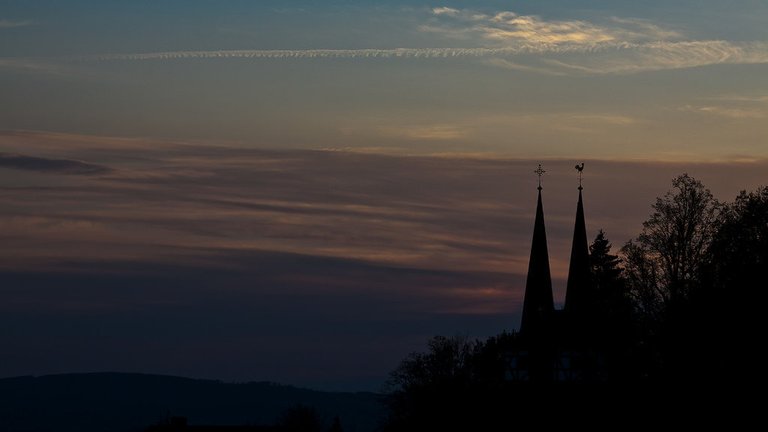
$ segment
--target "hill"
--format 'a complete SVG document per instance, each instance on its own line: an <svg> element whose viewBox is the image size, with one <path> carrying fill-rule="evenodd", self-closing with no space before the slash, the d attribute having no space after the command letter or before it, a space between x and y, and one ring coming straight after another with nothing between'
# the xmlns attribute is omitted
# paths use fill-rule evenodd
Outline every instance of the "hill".
<svg viewBox="0 0 768 432"><path fill-rule="evenodd" d="M70 374L0 379L0 430L7 432L36 431L121 432L141 431L148 426L173 416L186 416L191 424L219 424L224 425L273 424L285 410L300 404L315 408L321 417L329 421L335 416L339 416L346 431L366 432L374 430L385 410L379 402L380 395L372 393L340 393L322 392L263 382L236 384L168 376L116 373L93 373L89 374Z"/></svg>

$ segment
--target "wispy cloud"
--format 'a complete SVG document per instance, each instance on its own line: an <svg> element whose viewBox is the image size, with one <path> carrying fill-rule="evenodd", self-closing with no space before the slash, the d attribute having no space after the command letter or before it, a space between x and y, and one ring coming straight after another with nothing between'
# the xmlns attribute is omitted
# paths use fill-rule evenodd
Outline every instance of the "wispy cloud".
<svg viewBox="0 0 768 432"><path fill-rule="evenodd" d="M622 27L611 30L616 36L625 40L646 41L676 40L680 40L685 37L681 32L671 29L665 28L650 21L645 19L629 18L612 17L611 21Z"/></svg>
<svg viewBox="0 0 768 432"><path fill-rule="evenodd" d="M687 68L718 64L756 64L768 62L768 42L733 42L718 40L687 40L683 33L643 19L613 17L600 23L577 20L547 20L537 15L522 15L509 11L503 11L488 15L469 10L454 10L449 14L433 11L434 19L421 27L422 31L440 34L448 38L490 43L497 47L517 48L528 47L515 54L533 53L539 55L524 61L513 61L501 55L494 55L489 64L513 70L554 75L577 74L629 74L649 71Z"/></svg>
<svg viewBox="0 0 768 432"><path fill-rule="evenodd" d="M536 73L540 74L558 76L563 76L568 74L568 72L564 70L559 70L559 69L550 67L549 65L537 66L516 62L502 58L491 58L486 61L487 64L511 70Z"/></svg>
<svg viewBox="0 0 768 432"><path fill-rule="evenodd" d="M29 20L23 20L19 21L3 19L0 19L0 29L16 28L28 26L33 24L33 22Z"/></svg>
<svg viewBox="0 0 768 432"><path fill-rule="evenodd" d="M389 127L379 127L380 131L386 135L398 136L418 140L452 140L467 137L466 130L460 126L455 124L435 124L433 125L421 125L411 126Z"/></svg>
<svg viewBox="0 0 768 432"><path fill-rule="evenodd" d="M490 15L468 10L459 10L447 8L436 8L431 11L438 18L423 28L425 31L438 32L450 37L454 33L464 37L468 34L473 34L479 39L483 39L500 44L517 44L521 42L537 44L576 44L589 45L610 42L628 42L633 43L666 40L679 40L683 37L678 31L664 28L647 20L613 17L604 24L598 24L581 20L547 20L537 15L523 15L510 11L503 11Z"/></svg>
<svg viewBox="0 0 768 432"><path fill-rule="evenodd" d="M685 112L690 112L698 114L711 115L735 119L760 119L768 117L768 113L763 110L751 109L729 106L707 105L685 105L679 109Z"/></svg>
<svg viewBox="0 0 768 432"><path fill-rule="evenodd" d="M5 168L46 172L81 175L92 175L110 173L111 169L105 166L74 160L43 158L16 154L0 153L0 168Z"/></svg>
<svg viewBox="0 0 768 432"><path fill-rule="evenodd" d="M591 55L572 58L559 58L551 57L540 60L556 70L571 71L584 74L629 74L650 71L680 69L722 64L768 64L768 43L764 42L739 43L724 41L686 41L684 42L658 42L643 44L634 44L618 50L605 49L592 51Z"/></svg>
<svg viewBox="0 0 768 432"><path fill-rule="evenodd" d="M745 95L738 95L731 94L727 95L724 95L706 98L709 100L724 101L722 102L737 103L748 104L752 105L757 104L761 105L764 104L768 104L768 95L763 94Z"/></svg>
<svg viewBox="0 0 768 432"><path fill-rule="evenodd" d="M448 39L463 39L463 44L474 43L474 47L363 49L244 50L193 50L133 53L119 53L61 58L55 60L73 62L116 61L151 61L201 59L283 59L481 59L491 65L522 72L556 75L632 74L651 71L688 68L722 64L768 64L768 42L761 41L687 40L682 33L645 20L613 17L600 24L579 20L549 20L533 15L522 15L509 11L487 14L445 7L435 7L430 13L432 18L420 27L421 31L436 33ZM0 67L46 70L54 59L0 59Z"/></svg>
<svg viewBox="0 0 768 432"><path fill-rule="evenodd" d="M457 9L456 9L448 7L436 7L432 9L432 13L436 15L444 15L455 16L459 14L461 12Z"/></svg>
<svg viewBox="0 0 768 432"><path fill-rule="evenodd" d="M731 94L700 98L689 103L678 107L678 111L710 116L715 116L727 119L742 120L751 120L768 118L768 95L756 93L747 95Z"/></svg>
<svg viewBox="0 0 768 432"><path fill-rule="evenodd" d="M8 71L35 74L57 76L66 76L76 73L73 69L70 61L64 61L60 58L44 58L0 57L0 71L4 70Z"/></svg>
<svg viewBox="0 0 768 432"><path fill-rule="evenodd" d="M329 49L307 50L229 50L207 51L178 51L143 53L110 54L91 56L71 57L67 60L84 61L176 60L187 59L225 59L240 58L263 59L313 59L352 58L356 59L395 58L409 59L468 58L503 58L526 54L546 54L553 55L576 54L590 54L589 58L571 59L544 58L542 63L563 70L580 71L586 73L628 73L651 70L686 68L714 64L749 64L768 63L768 42L739 43L724 41L685 41L678 42L630 43L626 42L593 44L586 45L579 43L537 43L495 48L412 48L339 50Z"/></svg>
<svg viewBox="0 0 768 432"><path fill-rule="evenodd" d="M545 21L535 16L527 16L519 15L513 12L500 12L479 25L475 24L474 27L484 38L496 41L521 41L534 43L553 44L567 43L590 44L616 41L617 39L609 30L583 21Z"/></svg>
<svg viewBox="0 0 768 432"><path fill-rule="evenodd" d="M426 335L455 330L492 334L516 325L525 277L536 196L534 168L540 160L463 157L417 157L320 151L269 150L230 146L212 146L138 138L128 139L32 132L0 134L0 147L42 159L76 161L88 156L88 163L113 167L113 173L97 176L75 176L49 171L45 175L0 169L0 242L0 271L4 285L0 312L15 324L0 334L2 346L21 350L30 348L19 341L34 339L42 346L72 346L54 343L68 333L48 331L63 322L80 322L91 330L83 343L93 367L104 367L103 352L145 352L144 340L166 348L139 358L144 366L168 356L168 364L177 364L178 352L197 359L235 334L243 338L220 348L226 359L246 357L239 373L253 373L255 362L280 363L296 356L295 346L310 360L327 358L329 339L341 344L332 350L371 345L381 350L365 358L353 356L347 370L358 364L379 364L383 372L414 347L404 347L396 341L415 337L419 347ZM604 228L616 246L637 233L654 197L669 189L669 179L685 170L705 182L719 198L730 199L742 188L751 189L765 180L766 160L749 163L641 163L587 160L584 190L589 234ZM563 298L572 233L577 181L573 160L547 160L544 196L556 298ZM577 122L589 121L623 123L631 120L595 113L573 119ZM103 349L104 341L115 341L115 349ZM172 323L158 333L156 322ZM197 350L185 351L184 339ZM498 322L486 321L499 314Z"/></svg>

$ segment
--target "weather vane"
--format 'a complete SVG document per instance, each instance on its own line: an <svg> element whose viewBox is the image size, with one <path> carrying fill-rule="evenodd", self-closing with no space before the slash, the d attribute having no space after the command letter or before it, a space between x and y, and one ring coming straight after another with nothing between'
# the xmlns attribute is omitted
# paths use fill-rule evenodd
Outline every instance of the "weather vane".
<svg viewBox="0 0 768 432"><path fill-rule="evenodd" d="M541 164L539 164L537 170L533 171L538 175L538 190L542 190L541 181L541 179L543 175L546 171L542 168Z"/></svg>
<svg viewBox="0 0 768 432"><path fill-rule="evenodd" d="M580 165L578 163L575 167L579 174L579 188L577 189L581 190L583 189L582 184L583 175L584 165L585 165L583 161Z"/></svg>

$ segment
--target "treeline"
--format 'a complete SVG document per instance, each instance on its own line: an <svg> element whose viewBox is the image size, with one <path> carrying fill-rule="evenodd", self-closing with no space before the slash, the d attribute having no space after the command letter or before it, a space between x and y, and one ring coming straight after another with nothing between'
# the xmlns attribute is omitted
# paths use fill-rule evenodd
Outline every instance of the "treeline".
<svg viewBox="0 0 768 432"><path fill-rule="evenodd" d="M459 337L433 337L426 352L409 354L390 375L386 430L496 430L518 425L522 421L535 421L540 426L556 426L579 421L595 424L617 417L633 418L635 425L665 416L703 420L731 411L736 395L745 395L744 388L756 389L765 375L760 363L763 343L762 320L768 268L768 186L739 194L733 202L720 203L701 182L686 174L673 178L672 189L653 203L651 216L643 223L642 231L615 254L605 233L601 229L590 246L594 312L585 339L600 347L601 374L571 382L534 383L511 379L510 351L516 348L520 334L506 332L482 341ZM742 410L749 410L749 403L740 405Z"/></svg>

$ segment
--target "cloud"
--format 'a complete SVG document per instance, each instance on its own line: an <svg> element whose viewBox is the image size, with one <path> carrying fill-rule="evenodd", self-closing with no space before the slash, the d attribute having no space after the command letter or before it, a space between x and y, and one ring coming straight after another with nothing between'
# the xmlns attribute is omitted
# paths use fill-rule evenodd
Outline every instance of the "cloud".
<svg viewBox="0 0 768 432"><path fill-rule="evenodd" d="M565 71L550 67L548 65L540 66L529 65L501 58L491 58L486 61L487 64L511 70L535 73L540 74L556 76L563 76L569 74Z"/></svg>
<svg viewBox="0 0 768 432"><path fill-rule="evenodd" d="M61 59L51 58L4 58L0 57L0 69L12 70L35 73L55 75L64 75L71 72L67 65L61 63Z"/></svg>
<svg viewBox="0 0 768 432"><path fill-rule="evenodd" d="M687 68L719 64L768 64L768 42L733 42L717 40L686 40L684 34L643 19L613 17L601 24L579 20L547 20L535 15L522 15L509 11L498 12L492 15L479 14L470 10L457 10L446 19L438 14L431 23L421 26L422 31L439 34L452 39L474 40L479 44L491 42L495 47L505 47L510 50L485 53L489 64L513 70L554 75L630 74L650 71ZM509 59L520 54L535 54L519 61Z"/></svg>
<svg viewBox="0 0 768 432"><path fill-rule="evenodd" d="M680 108L680 111L696 113L697 114L711 115L733 119L760 119L768 117L768 113L764 110L750 109L729 106L707 105L686 105Z"/></svg>
<svg viewBox="0 0 768 432"><path fill-rule="evenodd" d="M92 175L105 174L113 171L108 167L75 160L41 158L16 154L0 153L0 168L6 168L64 174L85 175Z"/></svg>
<svg viewBox="0 0 768 432"><path fill-rule="evenodd" d="M199 59L243 59L266 60L315 59L479 59L490 65L520 72L554 75L632 74L652 71L682 69L723 64L768 64L768 41L687 40L683 33L643 19L611 17L598 24L582 20L547 20L537 15L521 15L511 11L483 14L472 10L437 7L431 10L431 19L418 27L421 31L437 34L447 39L461 39L464 45L473 43L477 46L461 47L367 49L241 50L200 50L130 53L110 53L97 55L51 58L0 58L0 67L39 72L61 73L64 63L84 63L106 61L153 61Z"/></svg>
<svg viewBox="0 0 768 432"><path fill-rule="evenodd" d="M401 126L397 127L379 127L380 131L386 135L397 136L417 140L453 140L466 137L467 135L466 131L458 125L450 124L436 124L432 125Z"/></svg>
<svg viewBox="0 0 768 432"><path fill-rule="evenodd" d="M295 382L316 370L332 379L364 366L382 377L405 353L419 349L430 335L464 333L480 337L517 327L536 199L535 165L543 162L547 171L543 193L556 299L563 300L578 186L573 160L533 160L457 155L413 156L327 151L272 150L166 141L29 132L0 134L2 147L34 153L38 159L77 161L85 152L91 165L108 166L114 171L102 176L43 176L24 171L0 170L0 240L4 247L0 249L0 326L0 344L12 355L5 358L0 373L10 375L65 369L110 368L175 373L237 380L259 378ZM584 197L589 236L604 227L616 248L639 231L655 197L666 191L673 176L686 171L705 182L719 198L729 199L764 182L768 161L706 164L586 160ZM572 115L572 122L621 125L633 120L608 114ZM179 354L194 361L178 362Z"/></svg>
<svg viewBox="0 0 768 432"><path fill-rule="evenodd" d="M207 51L182 51L143 53L113 54L73 57L68 60L82 61L161 60L196 59L229 59L233 58L258 59L322 59L345 58L364 59L387 58L398 58L409 59L424 58L428 59L462 57L481 57L511 55L541 52L544 47L531 46L491 48L406 48L384 49L341 49L285 50L229 50ZM563 52L570 49L564 47Z"/></svg>
<svg viewBox="0 0 768 432"><path fill-rule="evenodd" d="M731 94L702 98L694 102L679 107L679 111L694 113L704 115L716 116L733 119L745 119L743 120L768 118L768 96L759 93L746 95Z"/></svg>
<svg viewBox="0 0 768 432"><path fill-rule="evenodd" d="M628 45L620 49L603 49L593 51L592 55L578 58L548 58L541 60L555 69L585 74L628 74L651 71L679 69L725 64L768 64L768 42L737 43L725 41L691 41L689 42L658 42L643 44Z"/></svg>
<svg viewBox="0 0 768 432"><path fill-rule="evenodd" d="M5 29L23 27L28 26L33 24L33 22L28 20L17 21L4 19L0 19L0 29Z"/></svg>
<svg viewBox="0 0 768 432"><path fill-rule="evenodd" d="M611 30L620 38L626 40L643 41L682 40L685 36L680 32L675 30L664 28L648 20L632 18L626 18L612 17L611 21L622 26Z"/></svg>
<svg viewBox="0 0 768 432"><path fill-rule="evenodd" d="M583 21L545 21L536 16L527 16L519 15L513 12L500 12L479 25L475 24L474 28L485 38L495 41L520 41L538 44L559 44L564 43L591 44L616 41L617 37L609 30Z"/></svg>
<svg viewBox="0 0 768 432"><path fill-rule="evenodd" d="M731 102L746 103L761 104L768 103L768 95L761 95L725 95L709 98L709 99L721 101Z"/></svg>
<svg viewBox="0 0 768 432"><path fill-rule="evenodd" d="M337 50L329 49L307 50L233 50L211 51L180 51L145 53L107 54L103 55L72 57L63 59L72 62L107 61L148 61L202 59L371 59L437 59L468 58L487 59L489 64L514 70L555 75L569 75L630 74L651 71L678 69L724 64L768 64L768 42L736 42L708 40L704 41L690 41L635 43L610 41L589 43L577 42L526 42L511 46L483 48L413 48ZM31 67L36 67L34 63L19 65L17 61L10 62L6 59L0 59L0 66ZM510 60L519 57L520 61Z"/></svg>
<svg viewBox="0 0 768 432"><path fill-rule="evenodd" d="M469 10L449 9L450 13L435 13L436 8L433 13L437 19L422 28L426 31L440 33L449 36L458 34L463 38L472 33L477 39L489 41L502 45L515 45L520 43L533 44L568 44L591 45L606 43L637 43L644 42L681 40L683 36L679 32L665 28L646 20L613 17L604 24L598 24L581 20L547 20L535 15L523 15L510 11L503 11L488 15Z"/></svg>
<svg viewBox="0 0 768 432"><path fill-rule="evenodd" d="M448 7L436 7L432 9L432 13L435 15L444 15L455 16L459 14L461 12L457 9L456 9Z"/></svg>

